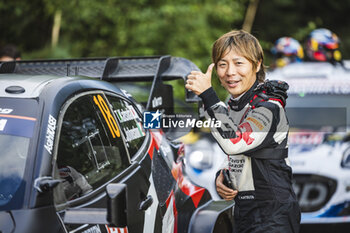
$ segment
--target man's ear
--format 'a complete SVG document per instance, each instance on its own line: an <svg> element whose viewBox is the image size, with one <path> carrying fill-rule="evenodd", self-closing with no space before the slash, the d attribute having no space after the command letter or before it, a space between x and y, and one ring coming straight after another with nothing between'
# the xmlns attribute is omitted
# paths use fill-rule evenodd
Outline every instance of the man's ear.
<svg viewBox="0 0 350 233"><path fill-rule="evenodd" d="M256 72L257 73L260 71L261 67L261 61L259 61L257 65Z"/></svg>

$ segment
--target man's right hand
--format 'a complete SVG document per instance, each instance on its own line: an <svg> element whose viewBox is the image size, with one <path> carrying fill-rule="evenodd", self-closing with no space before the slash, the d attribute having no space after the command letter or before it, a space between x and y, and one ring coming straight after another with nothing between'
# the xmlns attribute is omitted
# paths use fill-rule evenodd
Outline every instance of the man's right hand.
<svg viewBox="0 0 350 233"><path fill-rule="evenodd" d="M223 184L224 178L224 177L221 170L219 177L217 177L216 182L216 189L218 193L223 199L228 200L232 200L238 193L238 191L229 188Z"/></svg>
<svg viewBox="0 0 350 233"><path fill-rule="evenodd" d="M189 90L194 92L197 95L199 95L211 87L211 81L212 71L215 65L214 63L213 63L209 65L207 70L205 74L199 71L192 71L187 77L186 83L185 87Z"/></svg>

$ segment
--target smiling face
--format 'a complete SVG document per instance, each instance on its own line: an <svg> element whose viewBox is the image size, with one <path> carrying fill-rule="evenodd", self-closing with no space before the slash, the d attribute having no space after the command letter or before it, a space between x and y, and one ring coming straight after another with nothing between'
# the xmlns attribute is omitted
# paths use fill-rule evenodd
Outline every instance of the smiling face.
<svg viewBox="0 0 350 233"><path fill-rule="evenodd" d="M224 53L223 57L217 62L216 69L221 83L224 88L235 98L239 96L250 89L253 85L256 80L256 74L260 69L260 62L255 70L252 64L248 59L237 53L232 49L228 48Z"/></svg>
<svg viewBox="0 0 350 233"><path fill-rule="evenodd" d="M236 97L249 90L257 79L260 84L265 81L265 68L263 64L264 56L262 48L258 40L251 34L242 30L233 30L223 35L214 42L212 49L212 60L215 64L218 75L222 84L230 94Z"/></svg>

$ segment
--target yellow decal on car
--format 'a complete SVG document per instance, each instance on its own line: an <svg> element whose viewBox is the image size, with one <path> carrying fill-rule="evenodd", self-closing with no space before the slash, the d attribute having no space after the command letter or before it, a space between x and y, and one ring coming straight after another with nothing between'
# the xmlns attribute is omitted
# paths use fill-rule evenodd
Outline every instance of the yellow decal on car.
<svg viewBox="0 0 350 233"><path fill-rule="evenodd" d="M97 95L97 99L95 95L93 98L93 99L96 104L99 108L106 122L113 137L114 139L117 135L117 137L120 137L120 131L114 118L111 113L109 108L108 108L107 104L101 95Z"/></svg>

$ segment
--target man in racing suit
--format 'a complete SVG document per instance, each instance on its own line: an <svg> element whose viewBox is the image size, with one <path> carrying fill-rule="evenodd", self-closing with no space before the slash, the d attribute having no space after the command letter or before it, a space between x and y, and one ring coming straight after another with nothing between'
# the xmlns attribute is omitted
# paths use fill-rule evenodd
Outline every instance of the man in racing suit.
<svg viewBox="0 0 350 233"><path fill-rule="evenodd" d="M224 178L221 170L216 180L217 192L226 200L235 199L235 206L234 215L236 232L277 232L286 233L299 231L300 217L300 210L292 186L292 172L288 162L287 136L289 127L284 108L286 96L286 84L281 82L264 82L265 74L263 64L263 53L260 45L255 37L245 31L231 31L218 39L213 46L212 58L214 63L209 66L206 74L194 70L188 77L186 88L194 92L202 98L206 112L207 117L221 121L221 128L212 128L212 134L228 157L228 162L226 166L233 184L232 190L223 184ZM227 106L219 100L211 85L211 73L214 65L221 83L232 96Z"/></svg>

